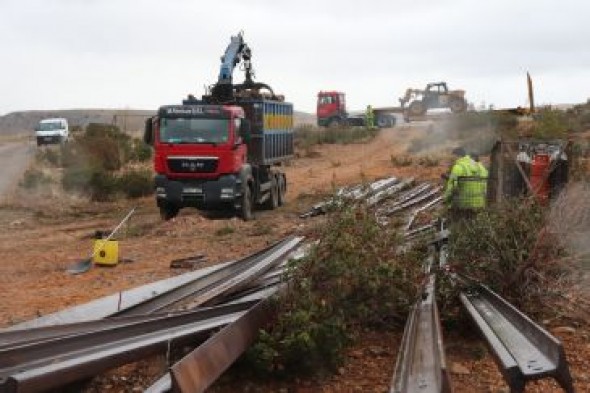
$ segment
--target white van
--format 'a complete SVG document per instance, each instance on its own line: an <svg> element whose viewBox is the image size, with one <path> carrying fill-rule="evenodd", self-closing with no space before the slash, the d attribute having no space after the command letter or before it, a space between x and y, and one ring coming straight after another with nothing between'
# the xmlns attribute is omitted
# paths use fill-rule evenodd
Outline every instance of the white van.
<svg viewBox="0 0 590 393"><path fill-rule="evenodd" d="M66 143L69 137L69 128L67 120L64 118L51 118L47 119L41 120L35 129L37 144L39 146L45 144Z"/></svg>

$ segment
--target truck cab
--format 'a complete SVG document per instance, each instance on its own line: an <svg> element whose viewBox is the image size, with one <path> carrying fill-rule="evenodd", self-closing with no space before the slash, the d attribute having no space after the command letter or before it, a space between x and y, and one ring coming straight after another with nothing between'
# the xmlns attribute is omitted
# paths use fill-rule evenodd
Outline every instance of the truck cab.
<svg viewBox="0 0 590 393"><path fill-rule="evenodd" d="M317 122L320 127L336 126L346 124L348 116L346 109L345 93L334 91L321 91L318 93L317 108Z"/></svg>
<svg viewBox="0 0 590 393"><path fill-rule="evenodd" d="M194 207L201 210L224 210L235 211L246 220L251 218L253 206L264 204L273 209L283 203L286 189L286 177L274 167L293 155L292 122L292 104L259 100L247 100L239 105L215 105L196 100L185 102L181 105L170 105L161 107L157 115L146 122L145 141L154 147L154 159L156 200L163 219L172 219L183 207Z"/></svg>
<svg viewBox="0 0 590 393"><path fill-rule="evenodd" d="M35 128L35 133L37 146L41 146L45 144L58 144L67 142L69 138L69 126L67 120L64 118L50 118L48 119L41 120Z"/></svg>

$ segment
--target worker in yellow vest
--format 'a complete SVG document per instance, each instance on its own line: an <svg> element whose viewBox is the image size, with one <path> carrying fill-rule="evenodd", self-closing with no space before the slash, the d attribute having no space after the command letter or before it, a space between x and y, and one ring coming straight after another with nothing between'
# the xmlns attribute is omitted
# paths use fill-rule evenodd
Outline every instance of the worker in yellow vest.
<svg viewBox="0 0 590 393"><path fill-rule="evenodd" d="M366 128L369 129L374 129L375 127L375 121L374 112L371 105L367 105L365 114L366 124Z"/></svg>
<svg viewBox="0 0 590 393"><path fill-rule="evenodd" d="M453 154L458 157L452 167L447 179L444 194L445 203L454 210L476 210L486 207L486 186L488 173L483 164L476 162L461 146L453 150Z"/></svg>

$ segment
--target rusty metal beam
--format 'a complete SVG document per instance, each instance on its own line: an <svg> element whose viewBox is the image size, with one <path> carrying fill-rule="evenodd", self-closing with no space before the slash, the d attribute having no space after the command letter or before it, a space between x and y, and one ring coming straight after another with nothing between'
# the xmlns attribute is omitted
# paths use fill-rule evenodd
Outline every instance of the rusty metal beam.
<svg viewBox="0 0 590 393"><path fill-rule="evenodd" d="M197 280L217 270L224 268L228 265L237 261L231 261L158 281L110 295L76 306L37 318L17 324L5 329L0 330L0 334L9 331L16 330L23 331L27 329L40 327L75 323L100 319L109 317L120 311L151 299L195 280Z"/></svg>
<svg viewBox="0 0 590 393"><path fill-rule="evenodd" d="M212 317L196 317L192 315L173 316L159 321L152 321L109 332L91 332L83 337L64 337L51 343L38 343L26 348L13 348L8 357L1 355L2 367L0 371L0 393L25 392L38 392L59 387L156 353L166 352L170 346L193 343L205 339L207 334L233 321L245 312L245 310Z"/></svg>
<svg viewBox="0 0 590 393"><path fill-rule="evenodd" d="M190 304L187 308L193 308L229 291L238 289L250 281L260 276L279 263L295 249L302 241L303 237L288 237L267 248L241 260L239 263L235 263L213 272L197 281L190 282L183 286L154 298L147 302L141 303L115 314L128 316L146 314L161 311L181 301L190 297Z"/></svg>
<svg viewBox="0 0 590 393"><path fill-rule="evenodd" d="M485 286L480 284L459 295L464 307L484 337L503 376L510 388L512 393L520 393L524 391L527 381L550 377L555 379L567 393L574 393L572 378L570 374L562 344L548 332L498 295Z"/></svg>
<svg viewBox="0 0 590 393"><path fill-rule="evenodd" d="M450 376L447 370L442 339L442 334L435 297L435 274L431 274L424 289L422 298L413 307L405 327L400 350L398 355L389 393L446 393L451 392Z"/></svg>
<svg viewBox="0 0 590 393"><path fill-rule="evenodd" d="M257 336L260 329L269 323L274 314L271 299L265 299L253 307L234 322L228 325L176 364L171 369L173 390L177 392L190 393L203 392L251 345Z"/></svg>

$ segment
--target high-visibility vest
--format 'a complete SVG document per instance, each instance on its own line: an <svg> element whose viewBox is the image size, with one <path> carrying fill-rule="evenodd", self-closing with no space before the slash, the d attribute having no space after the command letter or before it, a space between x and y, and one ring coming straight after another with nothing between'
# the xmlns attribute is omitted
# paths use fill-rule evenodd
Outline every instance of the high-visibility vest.
<svg viewBox="0 0 590 393"><path fill-rule="evenodd" d="M487 180L488 173L483 164L476 162L469 156L465 156L458 159L453 166L447 183L444 196L446 202L451 204L456 208L482 208L486 206Z"/></svg>

